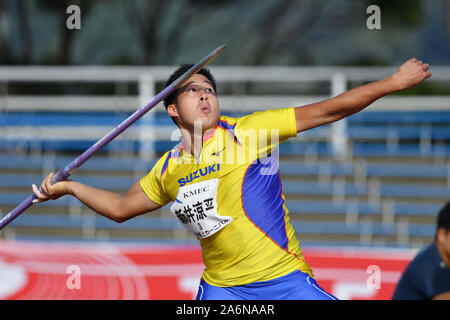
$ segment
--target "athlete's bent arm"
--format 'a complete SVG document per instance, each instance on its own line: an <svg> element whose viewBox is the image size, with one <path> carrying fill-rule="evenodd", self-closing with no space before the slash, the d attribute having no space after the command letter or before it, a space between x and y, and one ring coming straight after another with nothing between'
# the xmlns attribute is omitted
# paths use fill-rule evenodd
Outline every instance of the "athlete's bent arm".
<svg viewBox="0 0 450 320"><path fill-rule="evenodd" d="M431 72L428 71L429 65L412 58L403 64L396 73L386 78L348 91L333 98L316 103L295 108L295 113L297 128L297 132L303 131L336 121L360 111L378 99L388 94L407 89L415 86L431 76Z"/></svg>
<svg viewBox="0 0 450 320"><path fill-rule="evenodd" d="M50 181L52 174L49 174L43 181L41 185L42 192L39 191L37 187L33 184L33 191L38 198L36 202L40 202L52 199L56 199L64 195L69 194L74 196L87 206L96 212L110 219L120 223L139 215L158 209L162 206L149 199L149 198L142 189L138 181L132 185L125 196L120 195L115 193L96 188L71 180L58 182L52 185Z"/></svg>

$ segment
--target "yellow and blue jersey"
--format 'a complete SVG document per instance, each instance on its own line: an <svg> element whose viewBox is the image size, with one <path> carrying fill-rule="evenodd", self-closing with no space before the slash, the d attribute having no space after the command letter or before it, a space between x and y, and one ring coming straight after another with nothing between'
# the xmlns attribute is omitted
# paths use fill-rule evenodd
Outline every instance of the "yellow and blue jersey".
<svg viewBox="0 0 450 320"><path fill-rule="evenodd" d="M235 286L274 279L298 270L313 276L311 269L305 260L291 224L285 202L278 166L277 147L279 143L297 135L294 107L257 112L238 118L221 116L217 125L209 135L203 137L203 143L200 156L196 158L184 149L182 145L175 148L164 154L148 174L140 180L141 187L153 202L164 205L172 201L171 212L190 231L200 240L205 268L202 278L209 284L221 287Z"/></svg>

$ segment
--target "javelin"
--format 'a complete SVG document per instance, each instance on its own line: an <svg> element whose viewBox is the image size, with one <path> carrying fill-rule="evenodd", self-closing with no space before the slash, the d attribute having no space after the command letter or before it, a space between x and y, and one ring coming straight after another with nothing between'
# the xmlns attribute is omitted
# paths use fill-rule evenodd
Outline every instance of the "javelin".
<svg viewBox="0 0 450 320"><path fill-rule="evenodd" d="M221 45L193 66L158 94L154 98L150 103L140 108L115 128L109 133L99 140L82 154L52 176L51 183L53 184L57 182L66 180L72 173L89 159L93 155L119 135L126 129L166 97L172 93L188 78L200 70L224 50L227 45ZM33 200L37 199L37 195L33 194L26 199L0 220L0 230L31 206Z"/></svg>

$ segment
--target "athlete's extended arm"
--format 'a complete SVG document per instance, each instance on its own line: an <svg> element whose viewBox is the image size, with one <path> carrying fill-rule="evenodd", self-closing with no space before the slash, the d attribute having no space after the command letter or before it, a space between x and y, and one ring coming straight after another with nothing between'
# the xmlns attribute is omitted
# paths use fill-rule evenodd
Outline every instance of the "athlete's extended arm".
<svg viewBox="0 0 450 320"><path fill-rule="evenodd" d="M58 182L52 185L50 181L52 174L49 174L43 181L41 185L42 192L39 191L37 187L33 184L33 191L39 199L35 202L40 202L52 199L56 199L64 195L69 194L74 196L87 206L98 213L108 218L117 222L123 222L134 217L157 209L162 206L150 200L141 187L138 181L130 188L125 196L120 195L115 193L91 187L78 182L70 180Z"/></svg>
<svg viewBox="0 0 450 320"><path fill-rule="evenodd" d="M384 79L359 87L350 90L333 98L316 103L295 108L295 112L297 128L297 132L303 131L329 123L336 121L360 111L378 99L388 94L407 89L415 86L431 76L431 72L428 71L429 65L412 58L403 64L396 73Z"/></svg>

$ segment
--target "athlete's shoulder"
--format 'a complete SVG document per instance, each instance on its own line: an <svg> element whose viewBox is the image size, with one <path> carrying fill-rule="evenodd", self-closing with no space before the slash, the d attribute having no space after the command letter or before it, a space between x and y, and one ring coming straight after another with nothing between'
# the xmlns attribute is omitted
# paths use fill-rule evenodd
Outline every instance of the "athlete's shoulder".
<svg viewBox="0 0 450 320"><path fill-rule="evenodd" d="M160 177L164 176L163 175L170 163L171 159L180 157L180 153L182 149L182 146L183 145L179 144L167 151L160 157L153 168L154 172L159 174Z"/></svg>
<svg viewBox="0 0 450 320"><path fill-rule="evenodd" d="M295 116L293 107L288 108L273 108L252 112L237 118L231 118L228 122L235 121L233 122L236 127L251 128L263 128L265 127L269 128L276 127L287 128L291 129L290 125L295 125Z"/></svg>
<svg viewBox="0 0 450 320"><path fill-rule="evenodd" d="M236 125L239 118L229 116L221 115L218 122L218 126L224 129L234 129Z"/></svg>

